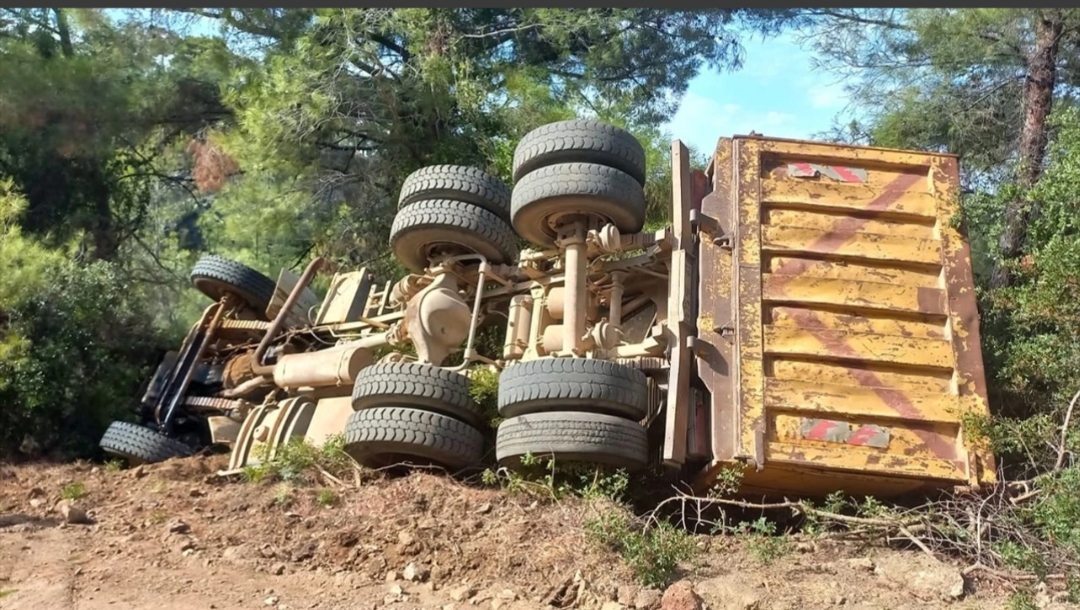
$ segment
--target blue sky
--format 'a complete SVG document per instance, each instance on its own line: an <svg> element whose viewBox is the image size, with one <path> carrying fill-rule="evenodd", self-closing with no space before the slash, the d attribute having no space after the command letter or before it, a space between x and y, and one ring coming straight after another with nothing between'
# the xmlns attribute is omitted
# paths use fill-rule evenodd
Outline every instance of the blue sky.
<svg viewBox="0 0 1080 610"><path fill-rule="evenodd" d="M807 139L830 128L834 118L840 115L847 117L848 98L837 76L811 68L812 51L802 49L788 34L763 41L756 37L742 40L745 51L743 67L737 71L721 73L711 71L703 73L691 81L676 114L664 127L672 138L677 138L699 152L711 152L718 139L725 136L742 135L754 131L766 136Z"/></svg>

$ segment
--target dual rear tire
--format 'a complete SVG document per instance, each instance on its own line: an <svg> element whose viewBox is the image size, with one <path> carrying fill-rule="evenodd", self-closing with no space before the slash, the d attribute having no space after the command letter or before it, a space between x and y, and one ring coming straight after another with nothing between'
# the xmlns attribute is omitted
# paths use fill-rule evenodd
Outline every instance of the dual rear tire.
<svg viewBox="0 0 1080 610"><path fill-rule="evenodd" d="M469 379L461 374L432 365L413 362L376 363L362 370L355 381L353 392L353 412L347 423L345 435L345 450L362 465L377 468L388 467L397 464L432 465L456 472L480 465L485 452L485 438L482 430L488 426L483 411L471 396Z"/></svg>
<svg viewBox="0 0 1080 610"><path fill-rule="evenodd" d="M514 467L527 455L552 459L558 462L583 462L639 471L647 465L649 456L647 430L640 422L648 416L648 388L646 376L638 370L609 361L579 358L544 358L512 365L501 374L498 398L500 415L508 418L499 425L496 441L496 458L503 466Z"/></svg>

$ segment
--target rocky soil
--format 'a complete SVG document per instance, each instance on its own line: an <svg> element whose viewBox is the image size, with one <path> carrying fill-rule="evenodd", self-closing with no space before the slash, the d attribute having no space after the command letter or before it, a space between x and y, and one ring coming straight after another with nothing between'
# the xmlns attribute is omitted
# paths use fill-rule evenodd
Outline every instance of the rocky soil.
<svg viewBox="0 0 1080 610"><path fill-rule="evenodd" d="M575 607L590 610L768 610L842 607L846 609L1005 608L1010 590L1002 584L963 578L956 567L940 563L921 553L820 543L798 545L767 562L748 540L719 536L698 536L698 556L680 570L675 583L663 591L639 587L620 558L591 539L582 526L598 507L583 501L538 502L535 498L465 485L444 476L423 473L374 480L341 492L333 504L318 487L284 488L278 483L253 484L215 476L224 459L199 457L118 471L88 464L0 466L0 609L169 609L370 609L508 610ZM1036 597L1044 608L1066 608L1053 593Z"/></svg>

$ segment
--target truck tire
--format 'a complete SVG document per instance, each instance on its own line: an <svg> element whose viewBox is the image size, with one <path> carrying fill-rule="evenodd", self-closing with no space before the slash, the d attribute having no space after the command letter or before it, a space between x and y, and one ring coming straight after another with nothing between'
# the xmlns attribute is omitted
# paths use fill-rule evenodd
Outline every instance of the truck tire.
<svg viewBox="0 0 1080 610"><path fill-rule="evenodd" d="M542 358L512 365L505 369L499 377L498 398L498 411L501 416L508 418L537 413L568 410L611 415L639 421L648 416L648 393L647 378L641 371L609 361L583 358Z"/></svg>
<svg viewBox="0 0 1080 610"><path fill-rule="evenodd" d="M390 406L409 407L430 411L458 419L478 428L487 427L487 422L481 409L470 394L469 379L463 375L429 364L413 362L375 363L361 370L355 381L352 396L354 410L360 410Z"/></svg>
<svg viewBox="0 0 1080 610"><path fill-rule="evenodd" d="M504 420L499 426L496 439L496 457L501 465L515 467L526 454L539 458L553 458L557 465L561 462L576 462L598 464L637 471L648 464L648 449L647 430L638 423L614 416L567 411L525 415Z"/></svg>
<svg viewBox="0 0 1080 610"><path fill-rule="evenodd" d="M140 425L115 420L108 428L99 442L100 447L107 453L123 458L132 465L161 462L174 457L187 457L193 453L190 447L179 441L165 436L150 428Z"/></svg>
<svg viewBox="0 0 1080 610"><path fill-rule="evenodd" d="M266 320L266 310L275 295L276 282L256 270L235 261L216 255L204 255L195 265L190 275L193 285L203 294L216 301L229 292L238 297L253 310L262 320Z"/></svg>
<svg viewBox="0 0 1080 610"><path fill-rule="evenodd" d="M511 191L502 180L478 168L466 166L450 165L436 165L422 168L412 173L405 179L399 195L399 210L417 201L435 199L450 199L473 204L491 212L509 224Z"/></svg>
<svg viewBox="0 0 1080 610"><path fill-rule="evenodd" d="M428 267L430 257L437 252L452 252L456 254L474 253L484 255L492 264L502 264L514 262L518 255L517 238L509 225L491 212L472 204L446 199L415 201L398 212L392 224L390 239L390 246L397 259L412 272L421 273Z"/></svg>
<svg viewBox="0 0 1080 610"><path fill-rule="evenodd" d="M633 177L640 185L644 186L646 173L646 154L640 142L628 132L617 127L591 119L556 122L541 126L525 135L515 149L513 164L513 179L517 182L526 175L540 168L556 164L579 162L598 164L617 169Z"/></svg>
<svg viewBox="0 0 1080 610"><path fill-rule="evenodd" d="M433 412L400 407L382 407L357 411L350 415L345 430L345 451L364 466L379 468L405 462L433 464L452 470L460 470L481 464L484 450L484 438L480 431L461 421Z"/></svg>
<svg viewBox="0 0 1080 610"><path fill-rule="evenodd" d="M563 163L544 167L530 173L517 182L512 193L511 215L513 228L524 238L537 245L554 246L556 234L553 223L559 216L582 215L597 217L613 224L623 233L637 233L643 228L646 212L646 202L642 186L627 173L601 165L586 163Z"/></svg>

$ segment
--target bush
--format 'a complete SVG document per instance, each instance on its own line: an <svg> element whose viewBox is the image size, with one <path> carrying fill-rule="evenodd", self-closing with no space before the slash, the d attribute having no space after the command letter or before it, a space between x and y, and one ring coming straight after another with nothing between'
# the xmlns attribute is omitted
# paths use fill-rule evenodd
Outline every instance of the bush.
<svg viewBox="0 0 1080 610"><path fill-rule="evenodd" d="M131 415L141 385L153 370L158 343L148 315L131 286L121 280L114 265L100 261L87 264L76 263L71 252L47 248L22 234L14 222L26 203L11 191L10 182L0 185L0 286L0 454L55 454L84 457L96 454L99 437L111 421Z"/></svg>

